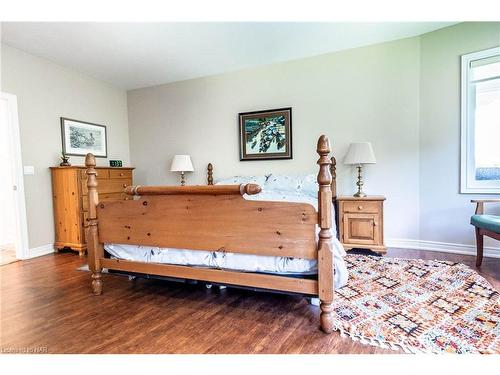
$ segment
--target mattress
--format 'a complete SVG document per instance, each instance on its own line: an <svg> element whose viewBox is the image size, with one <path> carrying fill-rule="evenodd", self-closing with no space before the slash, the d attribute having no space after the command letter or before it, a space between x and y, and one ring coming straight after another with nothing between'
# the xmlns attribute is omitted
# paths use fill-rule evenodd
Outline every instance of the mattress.
<svg viewBox="0 0 500 375"><path fill-rule="evenodd" d="M180 265L203 267L251 272L303 275L312 275L317 273L317 261L297 258L265 256L257 255L211 251L202 251L183 249L150 247L152 246L120 244L105 244L103 248L112 256L121 259L136 261Z"/></svg>
<svg viewBox="0 0 500 375"><path fill-rule="evenodd" d="M283 275L312 275L317 274L317 261L313 260L287 257L280 257L224 252L152 247L152 246L120 244L108 243L104 245L105 250L112 256L116 258L134 261L201 267L251 272L269 273ZM291 191L284 189L273 189L263 184L263 191L256 195L250 196L244 195L245 199L254 200L298 202L312 204L317 210L317 198L311 194L306 194L299 191ZM336 232L333 227L332 239L335 273L335 289L342 287L347 283L348 275L343 258L345 254L343 247L336 237ZM334 210L334 204L331 209Z"/></svg>

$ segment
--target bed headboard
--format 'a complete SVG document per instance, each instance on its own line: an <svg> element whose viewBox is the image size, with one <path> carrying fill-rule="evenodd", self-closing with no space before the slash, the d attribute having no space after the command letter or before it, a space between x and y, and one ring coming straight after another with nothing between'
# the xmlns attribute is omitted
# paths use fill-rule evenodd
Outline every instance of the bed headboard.
<svg viewBox="0 0 500 375"><path fill-rule="evenodd" d="M331 185L332 197L332 201L334 201L335 203L336 197L337 188L336 183L336 158L332 156L331 158L330 171L332 179Z"/></svg>
<svg viewBox="0 0 500 375"><path fill-rule="evenodd" d="M212 163L209 163L207 167L207 184L209 185L213 185L213 167Z"/></svg>

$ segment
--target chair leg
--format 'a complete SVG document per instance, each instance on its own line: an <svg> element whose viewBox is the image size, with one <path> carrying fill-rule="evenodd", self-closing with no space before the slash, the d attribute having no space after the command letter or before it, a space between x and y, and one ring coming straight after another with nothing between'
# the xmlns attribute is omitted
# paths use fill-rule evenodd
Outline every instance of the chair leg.
<svg viewBox="0 0 500 375"><path fill-rule="evenodd" d="M476 267L480 267L482 263L483 255L483 236L480 232L480 229L476 227L475 229L476 233L476 242L477 250L476 263Z"/></svg>

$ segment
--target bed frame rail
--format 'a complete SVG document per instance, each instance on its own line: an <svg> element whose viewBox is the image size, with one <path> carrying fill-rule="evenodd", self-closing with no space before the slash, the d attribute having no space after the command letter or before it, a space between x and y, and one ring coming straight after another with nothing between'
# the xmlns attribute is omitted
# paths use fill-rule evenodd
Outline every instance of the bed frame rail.
<svg viewBox="0 0 500 375"><path fill-rule="evenodd" d="M149 263L141 263L118 259L103 259L101 265L104 268L127 272L132 272L179 278L184 279L193 279L218 283L234 285L242 285L257 288L277 290L312 295L318 295L318 285L317 280L273 275L213 269L188 267L184 266Z"/></svg>
<svg viewBox="0 0 500 375"><path fill-rule="evenodd" d="M129 195L143 196L160 195L239 195L241 196L245 194L254 195L261 192L261 187L256 184L244 184L240 185L223 185L191 186L129 186L125 188L125 193Z"/></svg>

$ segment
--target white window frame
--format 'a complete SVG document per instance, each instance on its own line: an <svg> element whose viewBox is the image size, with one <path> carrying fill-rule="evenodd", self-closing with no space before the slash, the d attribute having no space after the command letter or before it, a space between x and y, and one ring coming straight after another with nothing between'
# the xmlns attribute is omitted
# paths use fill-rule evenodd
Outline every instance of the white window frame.
<svg viewBox="0 0 500 375"><path fill-rule="evenodd" d="M469 75L471 62L473 61L495 56L500 54L500 47L493 48L463 55L461 57L461 180L460 192L472 194L500 194L500 181L478 181L475 179L474 140L474 120L473 115L475 102L471 99L474 97L470 94Z"/></svg>

